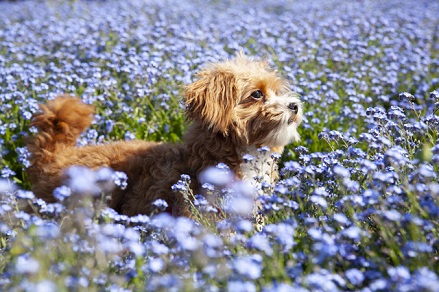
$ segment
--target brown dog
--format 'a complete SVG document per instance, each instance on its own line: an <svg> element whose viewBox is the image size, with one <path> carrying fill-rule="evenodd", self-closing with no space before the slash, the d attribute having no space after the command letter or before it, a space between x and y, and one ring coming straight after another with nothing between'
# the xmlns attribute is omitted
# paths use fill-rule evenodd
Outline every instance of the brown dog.
<svg viewBox="0 0 439 292"><path fill-rule="evenodd" d="M41 105L42 112L33 117L32 124L40 130L31 140L28 147L32 155L30 167L27 172L35 195L49 202L54 202L53 190L62 184L63 170L72 165L81 165L96 169L105 166L127 173L129 186L124 190L117 189L112 193L110 207L125 215L150 214L153 209L152 202L160 198L168 202L171 214L190 216L189 207L180 194L171 191L171 186L177 182L183 173L191 176L193 189L196 193L198 189L197 175L204 169L223 162L241 179L252 179L255 174L245 165L242 156L247 153L258 155L256 149L264 145L270 147L271 151L281 153L285 145L300 138L297 129L302 119L302 106L297 94L289 91L287 83L268 67L266 62L254 61L240 54L235 59L210 65L198 73L198 80L186 87L187 116L192 123L184 137L183 144L175 144L148 142L138 140L117 142L95 146L75 147L77 138L92 122L93 107L82 103L79 99L66 96L61 96L45 105ZM261 174L271 180L278 175L271 166L269 171Z"/></svg>

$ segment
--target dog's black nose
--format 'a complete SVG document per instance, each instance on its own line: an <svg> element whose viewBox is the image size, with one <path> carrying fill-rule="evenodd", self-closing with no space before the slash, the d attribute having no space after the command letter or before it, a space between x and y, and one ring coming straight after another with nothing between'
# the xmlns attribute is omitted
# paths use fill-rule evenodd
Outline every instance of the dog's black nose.
<svg viewBox="0 0 439 292"><path fill-rule="evenodd" d="M288 106L289 109L293 111L294 114L297 114L299 110L299 105L296 103L290 103Z"/></svg>

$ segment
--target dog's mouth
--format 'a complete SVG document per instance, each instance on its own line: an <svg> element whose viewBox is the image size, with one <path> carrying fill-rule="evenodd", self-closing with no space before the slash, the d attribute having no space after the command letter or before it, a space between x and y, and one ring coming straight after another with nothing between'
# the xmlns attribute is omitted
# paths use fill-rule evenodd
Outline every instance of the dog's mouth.
<svg viewBox="0 0 439 292"><path fill-rule="evenodd" d="M288 125L290 125L294 123L300 123L301 118L300 118L299 114L292 113L289 111L287 112L279 113L274 116L281 120L282 120L284 125L285 125L285 122Z"/></svg>
<svg viewBox="0 0 439 292"><path fill-rule="evenodd" d="M297 123L298 119L298 115L294 114L293 115L292 114L288 120L288 125L290 125L294 123Z"/></svg>

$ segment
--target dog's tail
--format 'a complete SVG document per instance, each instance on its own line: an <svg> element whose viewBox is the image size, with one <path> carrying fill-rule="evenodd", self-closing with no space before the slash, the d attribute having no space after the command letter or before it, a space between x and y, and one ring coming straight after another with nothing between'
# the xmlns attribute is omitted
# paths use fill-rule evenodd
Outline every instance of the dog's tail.
<svg viewBox="0 0 439 292"><path fill-rule="evenodd" d="M62 95L45 104L40 104L41 112L36 114L32 118L31 125L38 129L38 133L27 141L27 146L32 156L33 160L47 156L47 154L54 153L62 148L75 146L77 139L82 132L90 125L93 120L94 107L83 103L79 98L75 98L67 95Z"/></svg>

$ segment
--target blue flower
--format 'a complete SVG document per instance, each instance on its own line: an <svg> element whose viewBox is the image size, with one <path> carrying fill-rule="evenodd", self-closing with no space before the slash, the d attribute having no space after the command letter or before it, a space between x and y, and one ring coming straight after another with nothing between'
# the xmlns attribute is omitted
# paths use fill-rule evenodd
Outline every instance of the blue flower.
<svg viewBox="0 0 439 292"><path fill-rule="evenodd" d="M265 154L269 152L270 150L271 149L267 146L263 146L259 148L256 150L262 154Z"/></svg>
<svg viewBox="0 0 439 292"><path fill-rule="evenodd" d="M290 220L276 224L270 224L264 227L263 232L268 234L275 238L276 242L282 247L282 252L289 252L296 244L295 239L295 235L297 224L296 222L290 219Z"/></svg>
<svg viewBox="0 0 439 292"><path fill-rule="evenodd" d="M305 154L309 153L309 151L306 147L302 146L297 147L295 148L295 152L299 153L300 154Z"/></svg>
<svg viewBox="0 0 439 292"><path fill-rule="evenodd" d="M125 140L128 141L136 139L136 138L135 134L131 133L130 131L126 131L124 137Z"/></svg>
<svg viewBox="0 0 439 292"><path fill-rule="evenodd" d="M338 222L338 223L342 225L346 225L350 223L350 222L346 216L344 214L340 213L337 213L333 215L333 219Z"/></svg>
<svg viewBox="0 0 439 292"><path fill-rule="evenodd" d="M229 200L227 201L224 209L232 214L243 217L251 216L249 215L252 213L253 207L253 200L252 196L243 195L242 193L238 193Z"/></svg>
<svg viewBox="0 0 439 292"><path fill-rule="evenodd" d="M363 282L365 279L364 273L359 270L354 268L346 271L345 272L346 277L349 281L349 282L355 286L360 286Z"/></svg>
<svg viewBox="0 0 439 292"><path fill-rule="evenodd" d="M253 156L249 154L245 154L243 157L244 162L249 162L254 160L255 159L254 156Z"/></svg>
<svg viewBox="0 0 439 292"><path fill-rule="evenodd" d="M161 276L154 276L148 279L148 282L146 286L146 290L153 291L165 290L174 291L178 291L182 289L181 280L176 275L172 275L166 274Z"/></svg>
<svg viewBox="0 0 439 292"><path fill-rule="evenodd" d="M209 258L220 258L224 255L223 253L224 243L222 238L216 235L212 234L208 234L204 236L203 235L202 241L206 254Z"/></svg>
<svg viewBox="0 0 439 292"><path fill-rule="evenodd" d="M405 121L407 117L406 116L403 109L397 106L392 106L388 114L391 119L399 120L401 121Z"/></svg>
<svg viewBox="0 0 439 292"><path fill-rule="evenodd" d="M62 186L55 188L55 190L53 191L53 195L58 201L62 202L72 194L72 192L70 188L66 186Z"/></svg>
<svg viewBox="0 0 439 292"><path fill-rule="evenodd" d="M129 221L134 224L146 224L150 222L150 218L146 215L140 214L139 215L133 216L129 218Z"/></svg>
<svg viewBox="0 0 439 292"><path fill-rule="evenodd" d="M392 209L392 210L383 211L382 213L385 218L391 221L395 221L396 222L400 221L401 217L402 217L400 213L397 211Z"/></svg>
<svg viewBox="0 0 439 292"><path fill-rule="evenodd" d="M230 170L226 168L220 167L216 166L218 167L210 167L203 171L200 175L200 179L201 183L210 183L214 185L223 186L224 186L230 183L234 180L234 177Z"/></svg>
<svg viewBox="0 0 439 292"><path fill-rule="evenodd" d="M16 151L18 155L18 161L26 168L28 168L30 166L30 162L29 160L30 156L30 152L28 151L27 147L18 147L17 146Z"/></svg>
<svg viewBox="0 0 439 292"><path fill-rule="evenodd" d="M5 166L1 171L1 176L4 178L8 178L16 175L16 173L7 166Z"/></svg>
<svg viewBox="0 0 439 292"><path fill-rule="evenodd" d="M181 174L181 180L189 183L191 180L190 176L186 174Z"/></svg>
<svg viewBox="0 0 439 292"><path fill-rule="evenodd" d="M310 201L316 204L317 205L318 205L324 209L326 209L328 205L327 201L321 196L313 195L311 196L310 197Z"/></svg>
<svg viewBox="0 0 439 292"><path fill-rule="evenodd" d="M399 98L402 100L406 100L412 102L414 102L416 99L413 95L407 92L403 92L399 94Z"/></svg>
<svg viewBox="0 0 439 292"><path fill-rule="evenodd" d="M417 170L418 175L419 173L420 178L424 180L427 179L436 179L437 177L437 175L432 165L422 164L421 164Z"/></svg>
<svg viewBox="0 0 439 292"><path fill-rule="evenodd" d="M27 254L18 257L15 265L15 269L17 273L22 274L36 274L40 270L40 266L39 262Z"/></svg>
<svg viewBox="0 0 439 292"><path fill-rule="evenodd" d="M247 242L247 246L258 250L264 252L267 256L271 256L273 253L273 249L270 244L266 236L259 234L254 234Z"/></svg>
<svg viewBox="0 0 439 292"><path fill-rule="evenodd" d="M337 175L343 178L350 177L350 173L348 169L344 168L344 167L339 165L335 165L333 168L333 172Z"/></svg>
<svg viewBox="0 0 439 292"><path fill-rule="evenodd" d="M328 197L331 195L324 189L326 188L320 187L318 188L316 188L313 193L314 195L324 197Z"/></svg>
<svg viewBox="0 0 439 292"><path fill-rule="evenodd" d="M281 283L273 282L275 283L271 283L262 288L261 292L286 292L290 291L303 292L308 292L309 290L296 284L297 285L292 285L285 283Z"/></svg>
<svg viewBox="0 0 439 292"><path fill-rule="evenodd" d="M411 242L413 241L409 242L402 248L403 253L407 256L410 257L417 257L419 253L429 253L433 252L433 250L432 246L426 243L422 242Z"/></svg>
<svg viewBox="0 0 439 292"><path fill-rule="evenodd" d="M184 192L188 190L188 186L187 182L179 180L177 183L171 186L172 191L177 192Z"/></svg>
<svg viewBox="0 0 439 292"><path fill-rule="evenodd" d="M16 197L20 199L24 199L31 200L35 198L35 196L31 191L19 190L15 193Z"/></svg>
<svg viewBox="0 0 439 292"><path fill-rule="evenodd" d="M354 226L350 227L341 231L340 233L344 236L351 239L355 241L359 241L361 238L363 232L358 227Z"/></svg>
<svg viewBox="0 0 439 292"><path fill-rule="evenodd" d="M55 283L49 280L43 280L39 282L35 284L34 284L32 288L29 288L33 291L39 291L54 292L58 290L58 288Z"/></svg>
<svg viewBox="0 0 439 292"><path fill-rule="evenodd" d="M281 158L281 154L274 152L270 154L270 157L276 161L280 159Z"/></svg>
<svg viewBox="0 0 439 292"><path fill-rule="evenodd" d="M260 277L262 272L262 267L261 263L262 259L260 256L254 255L252 256L248 256L238 257L232 260L232 266L235 272L239 275L245 277L243 278L252 279L256 279Z"/></svg>
<svg viewBox="0 0 439 292"><path fill-rule="evenodd" d="M105 123L105 128L107 132L108 133L112 132L115 124L115 122L111 120L106 120Z"/></svg>
<svg viewBox="0 0 439 292"><path fill-rule="evenodd" d="M433 287L439 287L439 279L437 275L437 274L425 267L424 267L417 269L412 277L413 281L415 285L416 289L420 291L425 290L427 291Z"/></svg>
<svg viewBox="0 0 439 292"><path fill-rule="evenodd" d="M332 281L332 277L327 270L322 270L319 272L311 273L305 277L305 285L309 288L313 290L320 291L337 291L338 289L334 282Z"/></svg>
<svg viewBox="0 0 439 292"><path fill-rule="evenodd" d="M53 222L47 222L37 227L36 231L36 235L42 239L43 240L50 240L58 237L61 233L61 231L59 225Z"/></svg>
<svg viewBox="0 0 439 292"><path fill-rule="evenodd" d="M159 199L155 200L152 204L153 205L160 211L164 211L169 207L167 202L165 200L161 199Z"/></svg>
<svg viewBox="0 0 439 292"><path fill-rule="evenodd" d="M175 219L169 214L165 212L162 212L152 218L151 222L151 226L152 226L158 229L164 229L171 228L173 227L175 223Z"/></svg>
<svg viewBox="0 0 439 292"><path fill-rule="evenodd" d="M165 266L165 265L164 261L160 258L153 258L149 260L148 265L148 270L153 273L157 273L163 270Z"/></svg>
<svg viewBox="0 0 439 292"><path fill-rule="evenodd" d="M251 221L244 219L242 220L237 220L239 221L235 224L236 226L237 231L241 233L245 233L249 232L253 229L253 225Z"/></svg>
<svg viewBox="0 0 439 292"><path fill-rule="evenodd" d="M101 192L96 182L96 178L95 174L91 169L81 166L71 166L64 171L68 177L68 185L72 192L76 194L85 195L97 195Z"/></svg>
<svg viewBox="0 0 439 292"><path fill-rule="evenodd" d="M439 91L437 90L435 90L431 92L430 93L429 97L432 99L437 100L435 101L439 100Z"/></svg>
<svg viewBox="0 0 439 292"><path fill-rule="evenodd" d="M407 280L409 280L411 277L409 270L406 267L402 266L399 266L395 267L391 267L387 269L387 272L390 278L391 279L396 282L401 282Z"/></svg>
<svg viewBox="0 0 439 292"><path fill-rule="evenodd" d="M227 284L227 291L230 292L253 292L257 291L256 286L254 283L247 281L240 281L236 280L234 281L229 281Z"/></svg>

